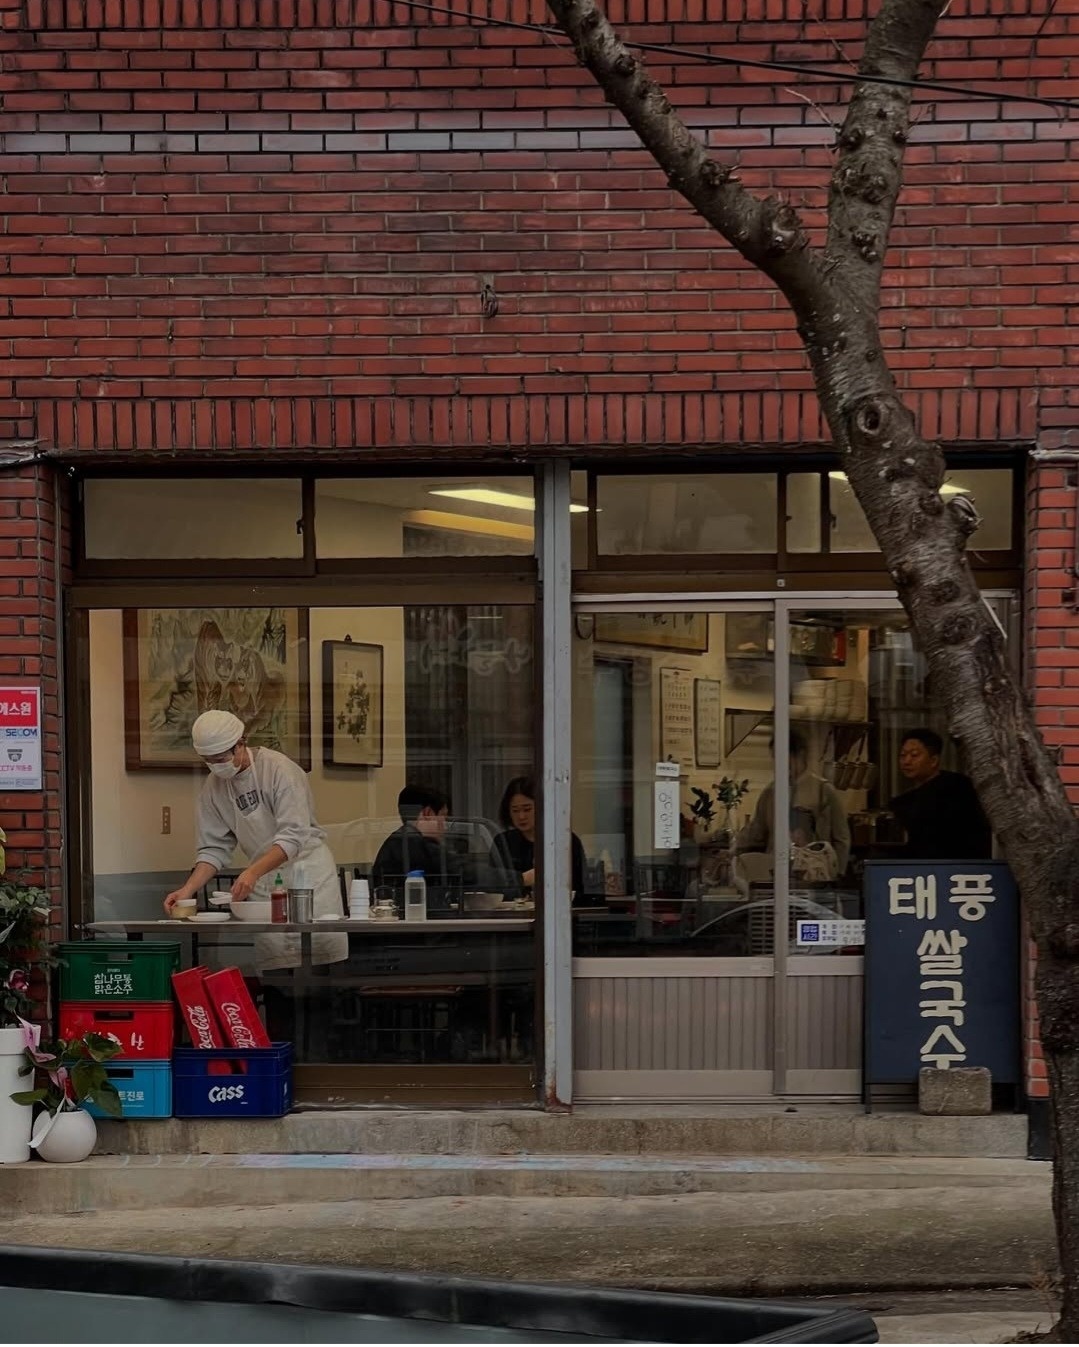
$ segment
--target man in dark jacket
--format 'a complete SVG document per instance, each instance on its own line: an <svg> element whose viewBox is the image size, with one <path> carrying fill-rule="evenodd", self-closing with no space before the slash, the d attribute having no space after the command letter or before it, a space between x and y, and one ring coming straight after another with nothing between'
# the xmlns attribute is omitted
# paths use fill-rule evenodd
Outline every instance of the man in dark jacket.
<svg viewBox="0 0 1079 1347"><path fill-rule="evenodd" d="M398 796L398 805L401 826L388 836L380 847L372 868L372 890L387 885L398 898L403 891L405 877L412 871L422 871L426 880L429 899L449 896L450 892L461 888L463 874L461 860L447 849L445 841L450 802L439 790L418 785L404 787Z"/></svg>
<svg viewBox="0 0 1079 1347"><path fill-rule="evenodd" d="M913 860L976 860L992 858L992 833L971 781L962 774L940 769L943 741L934 730L921 728L904 734L899 759L900 772L911 784L911 788L893 799L889 807L905 829L907 840L904 855Z"/></svg>

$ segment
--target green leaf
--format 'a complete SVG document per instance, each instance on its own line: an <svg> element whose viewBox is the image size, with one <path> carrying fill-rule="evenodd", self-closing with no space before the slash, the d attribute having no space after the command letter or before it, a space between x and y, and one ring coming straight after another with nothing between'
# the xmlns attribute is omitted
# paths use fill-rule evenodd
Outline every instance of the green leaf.
<svg viewBox="0 0 1079 1347"><path fill-rule="evenodd" d="M49 1094L48 1089L40 1088L34 1090L13 1092L10 1096L11 1100L21 1105L33 1105L45 1102Z"/></svg>

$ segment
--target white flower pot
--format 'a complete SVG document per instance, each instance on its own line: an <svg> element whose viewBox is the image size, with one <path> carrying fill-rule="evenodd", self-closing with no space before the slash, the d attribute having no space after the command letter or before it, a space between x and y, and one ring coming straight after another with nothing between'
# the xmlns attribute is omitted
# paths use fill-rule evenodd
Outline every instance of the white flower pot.
<svg viewBox="0 0 1079 1347"><path fill-rule="evenodd" d="M24 1054L25 1042L23 1030L17 1026L13 1028L0 1028L0 1164L27 1162L30 1157L30 1140L34 1109L28 1106L17 1104L10 1099L11 1093L33 1088L32 1076L19 1076L19 1071L25 1062Z"/></svg>
<svg viewBox="0 0 1079 1347"><path fill-rule="evenodd" d="M96 1124L92 1116L81 1108L56 1113L51 1119L46 1115L40 1115L31 1143L41 1160L56 1163L73 1163L86 1159L93 1151L97 1138Z"/></svg>

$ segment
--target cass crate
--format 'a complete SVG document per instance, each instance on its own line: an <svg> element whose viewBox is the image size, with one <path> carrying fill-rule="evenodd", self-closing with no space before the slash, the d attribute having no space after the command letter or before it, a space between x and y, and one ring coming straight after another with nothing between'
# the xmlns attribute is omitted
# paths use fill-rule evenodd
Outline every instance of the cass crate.
<svg viewBox="0 0 1079 1347"><path fill-rule="evenodd" d="M123 1064L114 1062L106 1066L106 1072L120 1095L123 1120L170 1117L172 1112L172 1069L169 1061ZM87 1110L96 1118L104 1118L108 1115L88 1104Z"/></svg>
<svg viewBox="0 0 1079 1347"><path fill-rule="evenodd" d="M91 1032L111 1038L121 1046L119 1057L125 1059L168 1060L171 1056L174 1038L174 1008L171 1004L148 1003L90 1003L66 1002L61 1004L59 1012L59 1036L66 1040Z"/></svg>
<svg viewBox="0 0 1079 1347"><path fill-rule="evenodd" d="M176 1049L173 1058L173 1110L176 1117L279 1117L289 1112L292 1104L292 1044L280 1043L267 1048Z"/></svg>
<svg viewBox="0 0 1079 1347"><path fill-rule="evenodd" d="M178 943L127 941L88 941L62 944L57 948L60 959L60 1000L75 1002L109 1001L171 1002L171 975L180 967L180 947Z"/></svg>

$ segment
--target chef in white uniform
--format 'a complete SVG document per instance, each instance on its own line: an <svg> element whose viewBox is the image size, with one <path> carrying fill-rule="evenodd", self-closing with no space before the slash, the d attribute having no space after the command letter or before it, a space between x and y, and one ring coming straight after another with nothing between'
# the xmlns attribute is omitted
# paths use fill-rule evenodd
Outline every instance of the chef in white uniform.
<svg viewBox="0 0 1079 1347"><path fill-rule="evenodd" d="M234 900L267 899L277 873L290 888L295 866L302 865L304 886L314 890L314 916L342 916L342 896L336 864L314 815L313 798L306 773L286 755L264 747L247 747L243 722L229 711L211 709L198 717L192 728L193 747L210 771L196 806L197 850L194 868L183 885L166 896L163 906L170 915L175 902L194 895L229 864L237 845L249 862L230 888ZM300 966L300 937L295 933L256 936L255 959L259 972ZM348 940L342 933L312 936L312 964L323 965L348 959Z"/></svg>

